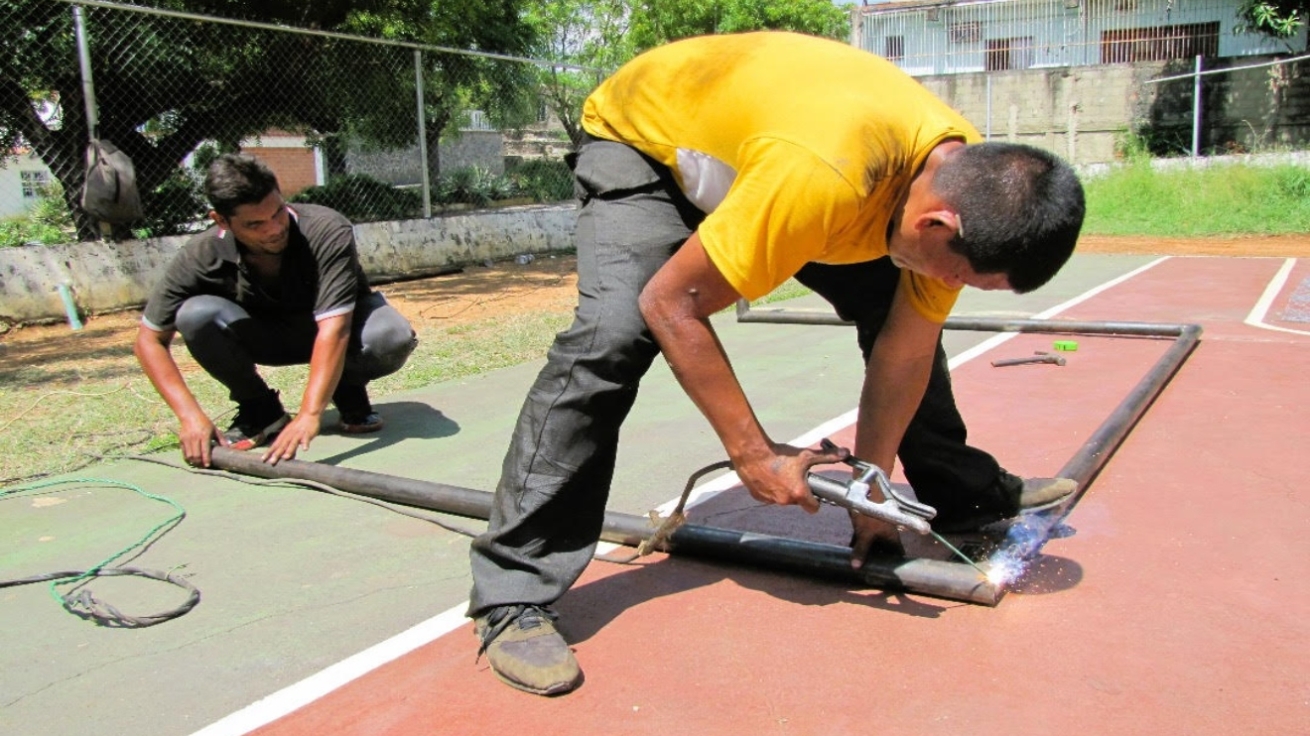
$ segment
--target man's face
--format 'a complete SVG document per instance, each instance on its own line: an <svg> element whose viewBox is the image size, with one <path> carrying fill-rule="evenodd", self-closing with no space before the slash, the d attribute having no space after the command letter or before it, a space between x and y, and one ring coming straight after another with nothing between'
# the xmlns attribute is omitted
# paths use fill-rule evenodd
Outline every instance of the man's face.
<svg viewBox="0 0 1310 736"><path fill-rule="evenodd" d="M944 213L935 219L920 220L917 226L905 227L902 222L892 233L888 241L888 253L893 263L902 269L909 270L941 281L953 288L969 286L983 290L1011 290L1007 275L1003 273L982 274L974 271L967 258L951 249L948 245L960 226L959 221Z"/></svg>
<svg viewBox="0 0 1310 736"><path fill-rule="evenodd" d="M224 217L216 212L211 212L211 217L219 226L231 231L239 242L258 255L277 255L282 253L288 245L290 216L281 192L275 189L259 203L239 205L231 217Z"/></svg>

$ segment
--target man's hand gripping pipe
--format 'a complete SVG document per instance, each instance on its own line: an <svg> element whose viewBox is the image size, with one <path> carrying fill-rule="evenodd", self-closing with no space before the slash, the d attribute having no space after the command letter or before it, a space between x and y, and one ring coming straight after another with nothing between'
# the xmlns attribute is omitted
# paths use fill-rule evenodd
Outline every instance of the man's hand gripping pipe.
<svg viewBox="0 0 1310 736"><path fill-rule="evenodd" d="M896 492L884 471L875 465L851 456L842 462L855 469L856 475L845 483L813 473L807 474L807 482L813 494L821 500L922 534L929 534L932 530L927 522L937 514L934 508L907 498ZM886 500L876 503L867 497L872 483L876 484ZM835 445L825 437L821 444L824 449L830 451L836 449Z"/></svg>

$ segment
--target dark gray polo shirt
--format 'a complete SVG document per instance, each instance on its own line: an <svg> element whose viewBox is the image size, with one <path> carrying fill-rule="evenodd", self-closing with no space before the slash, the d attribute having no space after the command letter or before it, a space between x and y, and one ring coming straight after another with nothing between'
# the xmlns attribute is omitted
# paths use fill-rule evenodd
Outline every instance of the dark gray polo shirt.
<svg viewBox="0 0 1310 736"><path fill-rule="evenodd" d="M353 311L357 300L371 293L366 276L360 264L350 221L334 210L317 205L299 204L289 207L291 218L288 246L284 252L279 279L275 285L264 285L253 279L247 266L242 261L233 233L214 226L192 238L172 260L163 279L156 286L143 312L142 323L155 331L173 330L178 310L187 299L199 295L215 295L234 301L257 319L312 315L316 321Z"/></svg>

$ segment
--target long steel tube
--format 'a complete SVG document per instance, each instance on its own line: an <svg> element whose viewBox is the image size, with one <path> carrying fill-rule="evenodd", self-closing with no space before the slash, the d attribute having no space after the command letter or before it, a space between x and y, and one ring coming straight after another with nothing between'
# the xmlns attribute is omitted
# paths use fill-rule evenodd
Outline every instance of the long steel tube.
<svg viewBox="0 0 1310 736"><path fill-rule="evenodd" d="M996 332L1019 332L1155 338L1172 339L1173 343L1061 469L1058 475L1077 481L1078 489L1073 499L1061 506L1060 512L1041 515L1013 530L990 556L989 562L1022 563L1032 559L1049 539L1050 531L1071 511L1102 467L1199 343L1203 328L1196 324L1147 323L952 317L945 320L944 329ZM753 309L744 300L737 303L737 320L741 322L848 326L853 324L830 312L782 309ZM1002 581L996 585L996 603L1005 594ZM964 563L943 563L970 569Z"/></svg>
<svg viewBox="0 0 1310 736"><path fill-rule="evenodd" d="M668 552L735 561L762 567L842 580L877 588L904 590L956 600L995 606L1001 591L970 566L923 559L871 558L858 573L849 567L849 548L686 523L677 529L660 548ZM284 460L273 466L261 461L257 454L216 447L212 451L213 467L262 478L311 481L379 500L468 517L486 520L492 507L492 494L467 488L297 460ZM655 531L647 517L606 511L601 538L605 541L635 547Z"/></svg>
<svg viewBox="0 0 1310 736"><path fill-rule="evenodd" d="M660 546L665 551L732 561L881 588L901 590L986 605L996 605L1004 594L1004 584L987 580L968 564L923 559L877 558L869 560L859 572L849 568L849 548L693 524L683 524ZM997 319L951 319L947 328L999 332L1033 332L1174 338L1174 343L1059 473L1079 482L1080 494L1199 342L1201 326L1124 322L1079 322ZM295 460L283 461L274 466L261 462L255 454L238 452L215 447L212 461L217 468L259 477L309 480L376 499L484 520L489 518L493 498L489 493L451 485ZM601 540L636 547L654 531L647 517L607 511L604 520ZM846 325L834 315L780 310L761 311L739 311L740 321ZM1026 559L1040 549L1056 519L1044 526L1041 534L1006 540L997 554Z"/></svg>

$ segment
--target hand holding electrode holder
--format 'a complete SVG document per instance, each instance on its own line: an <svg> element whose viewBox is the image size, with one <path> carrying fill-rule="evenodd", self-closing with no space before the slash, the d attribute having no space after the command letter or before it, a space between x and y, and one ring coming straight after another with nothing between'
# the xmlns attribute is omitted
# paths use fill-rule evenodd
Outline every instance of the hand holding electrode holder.
<svg viewBox="0 0 1310 736"><path fill-rule="evenodd" d="M814 473L807 474L807 482L813 494L822 501L923 534L932 533L928 521L937 514L934 508L905 497L895 491L884 471L877 466L849 455L843 462L857 471L854 477L845 483ZM877 485L886 500L876 503L867 498L873 483ZM837 449L835 445L825 438L820 445L827 451Z"/></svg>

